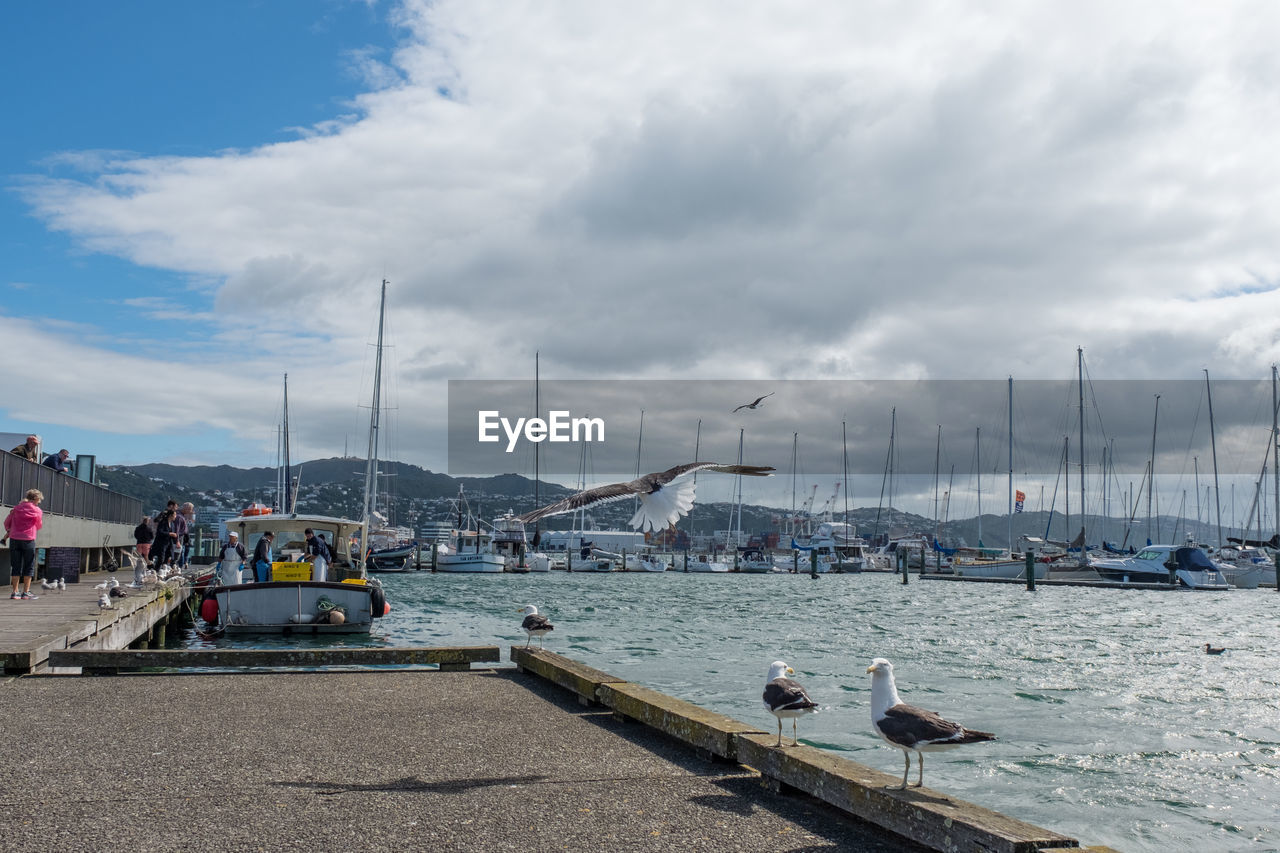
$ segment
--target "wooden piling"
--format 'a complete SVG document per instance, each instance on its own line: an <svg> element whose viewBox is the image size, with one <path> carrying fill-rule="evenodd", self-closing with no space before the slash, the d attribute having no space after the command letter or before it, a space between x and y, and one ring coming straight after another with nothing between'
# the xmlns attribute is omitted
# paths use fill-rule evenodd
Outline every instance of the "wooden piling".
<svg viewBox="0 0 1280 853"><path fill-rule="evenodd" d="M1036 591L1035 580L1035 558L1033 549L1028 548L1025 554L1026 587L1028 591Z"/></svg>

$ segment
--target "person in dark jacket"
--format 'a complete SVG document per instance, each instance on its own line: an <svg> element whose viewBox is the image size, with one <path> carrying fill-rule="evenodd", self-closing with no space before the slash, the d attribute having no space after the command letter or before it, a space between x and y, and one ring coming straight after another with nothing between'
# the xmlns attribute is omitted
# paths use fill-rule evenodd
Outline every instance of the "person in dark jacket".
<svg viewBox="0 0 1280 853"><path fill-rule="evenodd" d="M258 582L270 582L272 557L271 551L274 534L267 530L261 536L256 544L251 564Z"/></svg>
<svg viewBox="0 0 1280 853"><path fill-rule="evenodd" d="M135 549L144 559L148 557L153 543L155 539L155 530L149 517L144 515L135 529L133 534L135 538Z"/></svg>
<svg viewBox="0 0 1280 853"><path fill-rule="evenodd" d="M156 567L172 563L176 557L178 545L177 535L175 531L177 512L176 508L169 507L157 516L155 522L155 538L153 551L154 557L152 563Z"/></svg>
<svg viewBox="0 0 1280 853"><path fill-rule="evenodd" d="M57 454L49 454L42 463L46 467L50 468L60 473L67 474L71 472L71 464L69 461L69 451L65 449L61 449Z"/></svg>

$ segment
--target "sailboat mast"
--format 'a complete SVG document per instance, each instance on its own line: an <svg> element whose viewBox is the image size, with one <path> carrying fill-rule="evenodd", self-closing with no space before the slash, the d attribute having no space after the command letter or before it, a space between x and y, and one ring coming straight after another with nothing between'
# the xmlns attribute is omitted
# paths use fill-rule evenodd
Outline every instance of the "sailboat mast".
<svg viewBox="0 0 1280 853"><path fill-rule="evenodd" d="M1273 458L1275 462L1273 469L1275 528L1274 532L1280 538L1280 422L1278 422L1278 413L1277 386L1278 377L1277 366L1273 364L1271 369L1272 377L1273 443L1274 449Z"/></svg>
<svg viewBox="0 0 1280 853"><path fill-rule="evenodd" d="M1013 486L1013 384L1012 375L1008 379L1008 403L1009 407L1008 432L1008 542L1009 557L1013 558L1013 495L1014 491Z"/></svg>
<svg viewBox="0 0 1280 853"><path fill-rule="evenodd" d="M797 469L798 432L793 433L793 451L791 463L792 480L790 524L790 533L791 537L795 537L796 523L796 503Z"/></svg>
<svg viewBox="0 0 1280 853"><path fill-rule="evenodd" d="M1086 504L1085 497L1086 493L1085 474L1084 413L1083 390L1083 352L1082 347L1078 347L1078 394L1079 416L1079 446L1080 470L1080 515L1083 535L1086 522ZM1081 545L1080 564L1085 566L1087 549L1086 544L1082 540Z"/></svg>
<svg viewBox="0 0 1280 853"><path fill-rule="evenodd" d="M640 410L640 418L638 434L636 470L635 478L639 479L640 475L641 457L643 434L644 410ZM633 503L633 511L638 511L639 505L639 498L638 493Z"/></svg>
<svg viewBox="0 0 1280 853"><path fill-rule="evenodd" d="M941 515L940 511L939 496L940 458L940 447L942 427L939 423L938 427L935 454L935 534L934 540L937 545L940 531L940 521Z"/></svg>
<svg viewBox="0 0 1280 853"><path fill-rule="evenodd" d="M1222 532L1220 497L1216 451L1216 442L1211 393L1208 370L1204 369L1206 381L1206 389L1210 426L1211 442L1214 476L1214 500L1216 515L1217 534L1218 534L1217 544L1220 549L1224 543Z"/></svg>
<svg viewBox="0 0 1280 853"><path fill-rule="evenodd" d="M292 495L291 482L291 469L289 437L287 378L287 372L284 377L282 438L283 458L282 480L283 486L283 497L281 511L290 514L293 510L295 501Z"/></svg>
<svg viewBox="0 0 1280 853"><path fill-rule="evenodd" d="M742 532L741 523L742 495L742 475L738 474L736 478L736 497L737 501L736 512L736 520L732 519L730 536L733 540L732 547L736 548ZM740 433L738 453L738 465L741 466L743 461L744 428L740 428Z"/></svg>
<svg viewBox="0 0 1280 853"><path fill-rule="evenodd" d="M540 507L540 448L541 442L534 442L535 461L534 508ZM540 418L539 352L535 351L535 418ZM540 526L540 519L535 524L535 540L539 538L538 533Z"/></svg>
<svg viewBox="0 0 1280 853"><path fill-rule="evenodd" d="M694 537L693 514L694 506L690 506L688 515L689 521L689 547L686 551L686 560L688 550L691 550ZM699 462L701 419L699 419L697 423L695 442L694 462ZM696 494L697 474L696 470L693 475L693 485Z"/></svg>
<svg viewBox="0 0 1280 853"><path fill-rule="evenodd" d="M978 534L978 548L984 547L982 535L981 473L982 474L980 455L980 427L977 426L975 436L975 465L977 472L977 512Z"/></svg>
<svg viewBox="0 0 1280 853"><path fill-rule="evenodd" d="M377 341L375 356L375 364L365 480L364 510L362 519L367 537L369 523L373 514L377 488L377 473L381 402L380 397L387 279L381 282L380 304ZM363 550L368 551L368 543L362 542Z"/></svg>
<svg viewBox="0 0 1280 853"><path fill-rule="evenodd" d="M849 498L848 475L847 434L846 422L842 420L842 472L844 491L844 516L843 521L846 540L850 539L848 524Z"/></svg>
<svg viewBox="0 0 1280 853"><path fill-rule="evenodd" d="M1161 395L1156 393L1155 400L1150 461L1151 478L1149 483L1147 507L1147 527L1148 541L1154 542L1159 540L1159 534L1157 529L1155 539L1152 539L1152 526L1153 522L1152 509L1152 504L1154 489L1154 465L1159 402Z"/></svg>

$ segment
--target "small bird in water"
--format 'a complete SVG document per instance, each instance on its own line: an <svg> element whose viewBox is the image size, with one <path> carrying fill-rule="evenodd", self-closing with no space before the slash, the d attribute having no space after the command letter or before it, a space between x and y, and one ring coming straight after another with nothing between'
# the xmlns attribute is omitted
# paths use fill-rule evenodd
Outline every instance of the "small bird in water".
<svg viewBox="0 0 1280 853"><path fill-rule="evenodd" d="M517 611L526 615L521 626L528 636L525 648L528 648L532 638L536 635L539 639L541 649L545 634L555 629L547 617L539 614L536 606L529 604Z"/></svg>
<svg viewBox="0 0 1280 853"><path fill-rule="evenodd" d="M972 730L942 718L938 714L902 703L896 689L892 665L887 659L877 658L865 670L872 675L871 713L874 730L889 744L903 751L905 764L902 783L896 790L906 790L910 764L910 752L916 752L919 766L918 779L913 787L922 787L923 765L923 752L948 750L963 744L994 740L995 734Z"/></svg>
<svg viewBox="0 0 1280 853"><path fill-rule="evenodd" d="M754 410L758 408L764 399L774 394L776 392L770 392L770 393L757 398L751 403L741 405L733 409L731 413L736 413L742 409L747 409Z"/></svg>
<svg viewBox="0 0 1280 853"><path fill-rule="evenodd" d="M801 685L786 676L794 674L794 670L783 661L775 661L770 666L762 698L765 708L778 719L778 736L777 747L782 747L782 718L791 718L793 722L793 746L798 744L798 739L796 719L802 715L815 712L818 708Z"/></svg>
<svg viewBox="0 0 1280 853"><path fill-rule="evenodd" d="M1213 647L1211 644L1207 643L1203 647L1206 654L1213 655L1221 655L1226 651L1226 647Z"/></svg>

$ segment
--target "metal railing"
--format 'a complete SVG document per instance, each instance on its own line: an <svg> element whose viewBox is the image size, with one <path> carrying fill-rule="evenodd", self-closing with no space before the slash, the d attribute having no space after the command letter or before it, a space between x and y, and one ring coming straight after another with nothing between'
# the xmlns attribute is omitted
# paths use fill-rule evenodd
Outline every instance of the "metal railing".
<svg viewBox="0 0 1280 853"><path fill-rule="evenodd" d="M49 514L111 522L135 524L142 514L142 504L139 500L75 478L7 452L0 451L0 503L12 506L23 500L27 491L33 488L40 490L45 496L40 508Z"/></svg>

